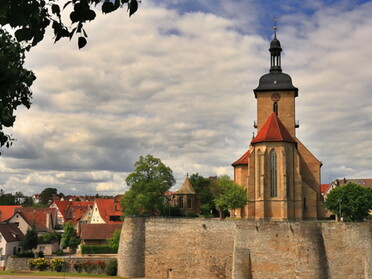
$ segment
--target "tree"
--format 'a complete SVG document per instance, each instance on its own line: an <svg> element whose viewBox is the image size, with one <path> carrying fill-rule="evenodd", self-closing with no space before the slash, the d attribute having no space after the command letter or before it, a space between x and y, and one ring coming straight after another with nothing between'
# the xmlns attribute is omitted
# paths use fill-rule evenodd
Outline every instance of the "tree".
<svg viewBox="0 0 372 279"><path fill-rule="evenodd" d="M350 182L346 185L337 187L332 190L327 196L325 203L325 207L334 213L340 218L342 217L344 220L357 221L361 221L365 218L368 217L369 213L372 209L372 189L364 187L354 183Z"/></svg>
<svg viewBox="0 0 372 279"><path fill-rule="evenodd" d="M113 248L116 249L118 249L119 245L121 231L120 229L116 229L113 234L112 237L107 240L108 241L108 245Z"/></svg>
<svg viewBox="0 0 372 279"><path fill-rule="evenodd" d="M44 205L48 205L54 195L57 195L57 189L55 188L45 188L40 194L40 203Z"/></svg>
<svg viewBox="0 0 372 279"><path fill-rule="evenodd" d="M164 203L164 194L171 186L175 184L175 180L171 169L163 164L160 159L156 158L149 154L146 157L140 156L139 160L134 164L136 170L126 178L126 183L131 189L125 193L121 201L122 207L125 215L156 215L163 211Z"/></svg>
<svg viewBox="0 0 372 279"><path fill-rule="evenodd" d="M64 226L62 235L61 240L61 244L64 249L68 247L68 248L73 249L73 250L77 248L81 241L77 236L76 230L74 228L71 222L67 222Z"/></svg>
<svg viewBox="0 0 372 279"><path fill-rule="evenodd" d="M228 175L224 175L217 178L217 180L212 183L213 191L215 197L214 201L219 212L221 220L224 216L224 211L231 209L241 208L243 206L247 203L247 194L245 190L239 185L232 181Z"/></svg>
<svg viewBox="0 0 372 279"><path fill-rule="evenodd" d="M190 177L190 181L201 202L201 207L203 214L209 213L209 212L215 208L214 198L213 194L211 190L211 180L203 177L196 173L197 174L192 174Z"/></svg>
<svg viewBox="0 0 372 279"><path fill-rule="evenodd" d="M9 33L2 29L0 29L0 147L5 146L10 147L13 141L10 135L7 134L2 130L7 127L12 127L16 119L15 112L18 106L24 106L30 109L32 93L30 88L35 78L34 74L23 67L25 56L25 51L21 46ZM4 5L2 1L0 5Z"/></svg>
<svg viewBox="0 0 372 279"><path fill-rule="evenodd" d="M54 32L54 40L56 42L63 38L71 39L74 35L78 35L78 45L79 49L84 47L87 43L87 34L84 28L85 23L95 19L96 13L93 9L98 5L104 14L110 13L125 5L128 7L129 17L138 10L138 0L77 0L63 1L63 7L59 5L57 0L1 0L0 5L0 121L0 147L9 147L13 144L13 139L3 131L3 127L12 127L16 118L14 111L21 105L30 109L32 93L30 87L36 78L33 72L27 70L23 67L25 56L25 51L29 51L33 47L43 40L46 29L50 26ZM69 17L63 16L61 11L65 11L70 6ZM12 35L4 29L12 29Z"/></svg>
<svg viewBox="0 0 372 279"><path fill-rule="evenodd" d="M38 237L35 225L31 225L27 230L23 240L22 239L21 245L22 245L24 250L30 250L36 248L38 244Z"/></svg>

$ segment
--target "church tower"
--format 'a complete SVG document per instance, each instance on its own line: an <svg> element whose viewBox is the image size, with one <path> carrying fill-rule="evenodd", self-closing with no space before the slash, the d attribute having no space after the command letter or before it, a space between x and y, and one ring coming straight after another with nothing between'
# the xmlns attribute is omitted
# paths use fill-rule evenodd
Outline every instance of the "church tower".
<svg viewBox="0 0 372 279"><path fill-rule="evenodd" d="M252 139L249 150L240 158L232 164L234 168L234 181L246 189L248 196L248 202L246 206L234 212L235 216L257 220L291 220L314 219L322 217L322 199L320 193L320 173L321 163L296 137L296 130L297 126L295 118L295 99L298 95L298 89L293 86L291 76L282 72L281 61L282 48L276 34L276 27L274 27L274 38L270 44L270 71L260 78L258 87L253 90L257 101L257 120L254 127L258 129L257 136Z"/></svg>

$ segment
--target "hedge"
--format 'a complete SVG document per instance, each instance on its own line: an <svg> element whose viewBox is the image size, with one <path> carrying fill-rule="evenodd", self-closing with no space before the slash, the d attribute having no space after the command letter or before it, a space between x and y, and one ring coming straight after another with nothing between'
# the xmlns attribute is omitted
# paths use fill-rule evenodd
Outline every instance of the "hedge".
<svg viewBox="0 0 372 279"><path fill-rule="evenodd" d="M84 254L116 254L118 249L107 245L81 245L81 253Z"/></svg>

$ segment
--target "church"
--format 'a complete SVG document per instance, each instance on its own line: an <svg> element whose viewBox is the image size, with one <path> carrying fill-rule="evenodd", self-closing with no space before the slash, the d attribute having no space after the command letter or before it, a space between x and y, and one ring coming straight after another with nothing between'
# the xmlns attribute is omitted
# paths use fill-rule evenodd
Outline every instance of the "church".
<svg viewBox="0 0 372 279"><path fill-rule="evenodd" d="M247 218L253 220L273 220L271 221L318 219L323 217L323 199L320 192L320 180L322 163L306 148L296 136L296 130L299 126L295 118L295 100L298 96L298 89L293 84L290 76L282 72L281 61L281 54L282 50L280 42L277 38L276 27L274 27L274 38L270 44L270 71L260 78L258 87L253 90L257 103L257 120L254 125L258 132L256 136L250 142L249 150L241 157L232 164L234 171L234 181L245 188L248 196L248 203L242 208L232 212L236 217Z"/></svg>

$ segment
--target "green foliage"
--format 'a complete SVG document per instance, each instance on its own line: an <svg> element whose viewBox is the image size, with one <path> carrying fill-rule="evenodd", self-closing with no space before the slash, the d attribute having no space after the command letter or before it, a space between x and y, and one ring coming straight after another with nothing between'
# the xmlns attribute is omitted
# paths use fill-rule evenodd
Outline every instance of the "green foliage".
<svg viewBox="0 0 372 279"><path fill-rule="evenodd" d="M156 215L162 213L164 206L164 194L171 186L175 184L175 180L171 169L163 164L160 159L155 158L151 155L146 155L146 157L140 156L139 160L134 165L136 170L126 178L126 183L131 189L125 193L121 202L122 207L125 215Z"/></svg>
<svg viewBox="0 0 372 279"><path fill-rule="evenodd" d="M372 189L370 188L363 187L357 184L351 182L346 185L337 187L332 190L328 195L325 201L325 207L345 220L356 221L361 221L369 216L369 213L372 209ZM341 206L341 216L339 216L340 208Z"/></svg>
<svg viewBox="0 0 372 279"><path fill-rule="evenodd" d="M32 252L28 252L22 251L18 253L15 256L15 257L20 258L34 258L35 256L36 255Z"/></svg>
<svg viewBox="0 0 372 279"><path fill-rule="evenodd" d="M38 237L37 233L36 228L33 224L30 228L28 228L23 240L22 241L21 245L22 245L24 250L30 250L36 248L38 244Z"/></svg>
<svg viewBox="0 0 372 279"><path fill-rule="evenodd" d="M116 229L113 234L112 237L107 240L110 247L117 250L119 246L120 237L121 231L120 229Z"/></svg>
<svg viewBox="0 0 372 279"><path fill-rule="evenodd" d="M108 245L81 245L81 253L84 254L116 254L118 250L118 246L116 247L115 247Z"/></svg>
<svg viewBox="0 0 372 279"><path fill-rule="evenodd" d="M223 217L221 213L226 210L239 208L243 206L247 203L247 194L245 190L239 185L232 181L228 175L224 175L219 177L218 177L216 182L212 183L214 195L215 197L214 201L216 205L220 212L220 217Z"/></svg>
<svg viewBox="0 0 372 279"><path fill-rule="evenodd" d="M87 273L94 273L92 272L99 273L103 273L106 267L106 265L105 261L97 260L96 261L92 260L83 260L81 261L76 261L72 262L72 267L79 273L83 271Z"/></svg>
<svg viewBox="0 0 372 279"><path fill-rule="evenodd" d="M62 233L61 244L63 248L65 248L76 249L80 243L81 240L78 238L77 237L76 231L73 226L71 222L67 222L64 226L63 231L64 229L63 235Z"/></svg>
<svg viewBox="0 0 372 279"><path fill-rule="evenodd" d="M39 257L39 258L29 260L28 262L30 269L37 269L41 271L41 270L45 270L49 265L49 261L43 257Z"/></svg>
<svg viewBox="0 0 372 279"><path fill-rule="evenodd" d="M112 276L116 276L117 274L117 259L110 259L107 264L105 269L106 275Z"/></svg>
<svg viewBox="0 0 372 279"><path fill-rule="evenodd" d="M44 233L43 235L39 236L39 243L49 243L49 244L57 242L61 239L61 234L57 232L52 232L50 233Z"/></svg>
<svg viewBox="0 0 372 279"><path fill-rule="evenodd" d="M57 272L61 272L63 268L66 264L66 260L62 258L54 258L52 259L51 259L49 264L51 269L57 271Z"/></svg>
<svg viewBox="0 0 372 279"><path fill-rule="evenodd" d="M43 40L46 29L49 25L53 29L55 43L62 38L71 39L74 35L78 36L78 44L79 48L85 47L87 35L84 26L87 22L95 19L96 15L94 9L98 4L101 8L101 12L105 14L110 13L125 5L128 7L129 16L133 15L138 10L138 0L115 0L111 1L103 0L80 0L64 1L64 6L60 5L54 0L2 0L0 3L0 27L7 26L15 30L14 34L18 41L27 44L28 49ZM62 12L70 10L69 17L63 16ZM64 9L70 7L71 9Z"/></svg>
<svg viewBox="0 0 372 279"><path fill-rule="evenodd" d="M57 195L57 189L55 188L45 188L40 194L40 203L44 205L48 205L50 203L48 202L52 200L53 195Z"/></svg>
<svg viewBox="0 0 372 279"><path fill-rule="evenodd" d="M4 146L9 147L11 146L13 139L2 130L6 127L12 127L16 119L15 112L18 106L24 106L30 109L32 94L30 87L35 79L35 76L32 71L29 71L23 67L25 59L25 51L21 46L8 32L1 28L0 31L0 109L0 147ZM1 18L1 11L3 4L1 1L0 8L0 20ZM18 1L13 1L11 2L15 3Z"/></svg>
<svg viewBox="0 0 372 279"><path fill-rule="evenodd" d="M198 174L192 174L190 177L190 181L201 202L201 209L203 214L209 214L209 212L215 208L214 198L213 194L211 190L211 180L203 177Z"/></svg>
<svg viewBox="0 0 372 279"><path fill-rule="evenodd" d="M15 198L12 194L6 194L3 189L0 189L0 205L15 205L15 203L16 205Z"/></svg>

